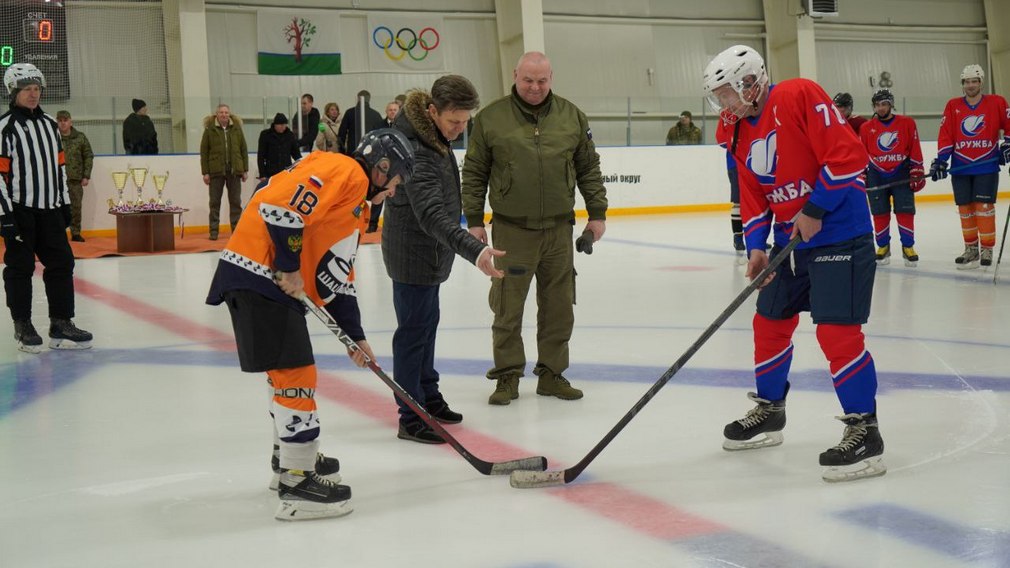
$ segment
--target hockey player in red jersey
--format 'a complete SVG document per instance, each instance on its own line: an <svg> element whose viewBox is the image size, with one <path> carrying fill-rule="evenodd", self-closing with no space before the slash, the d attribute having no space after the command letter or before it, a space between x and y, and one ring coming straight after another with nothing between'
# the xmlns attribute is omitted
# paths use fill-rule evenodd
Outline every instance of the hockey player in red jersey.
<svg viewBox="0 0 1010 568"><path fill-rule="evenodd" d="M868 190L869 203L874 225L876 243L878 247L876 257L878 264L888 264L891 253L890 240L890 229L892 202L897 223L903 258L906 266L915 267L919 258L914 248L914 219L915 211L914 194L925 187L923 161L916 123L911 117L893 114L894 97L889 89L880 89L871 97L875 116L861 127L860 138L870 157L866 180L868 186L875 187L901 182L894 186Z"/></svg>
<svg viewBox="0 0 1010 568"><path fill-rule="evenodd" d="M270 486L278 491L280 502L275 517L280 520L301 520L350 514L351 488L339 484L339 462L318 452L320 426L314 397L317 375L301 297L305 296L325 308L361 349L350 356L359 367L365 365L364 355L375 360L361 327L354 280L354 261L360 237L366 227L369 203L376 205L395 192L396 186L409 180L414 162L413 148L405 136L395 129L378 129L365 135L351 157L336 153L314 152L272 178L253 195L220 258L206 303L214 305L226 302L231 315L241 370L267 374L274 429L273 479Z"/></svg>
<svg viewBox="0 0 1010 568"><path fill-rule="evenodd" d="M748 46L734 46L716 56L704 71L704 87L722 119L716 138L738 162L742 216L748 256L747 277L754 279L770 262L764 246L771 232L774 239L773 256L797 233L804 239L794 253L760 289L754 323L756 393L748 394L757 406L724 428L725 450L746 450L782 444L789 370L793 351L792 337L802 311L811 312L819 344L829 363L834 387L844 413L845 430L841 442L819 455L825 481L845 481L884 474L883 445L876 416L876 374L873 360L865 347L861 326L868 320L875 267L874 242L864 185L860 178L869 160L865 150L829 96L815 82L795 78L771 86L761 56Z"/></svg>
<svg viewBox="0 0 1010 568"><path fill-rule="evenodd" d="M984 73L980 65L973 64L965 67L960 75L964 96L952 99L947 103L941 120L937 143L938 154L931 166L930 175L934 182L947 177L947 162L953 155L952 168L959 170L951 176L955 202L958 208L965 247L963 254L955 259L956 269L969 269L991 265L996 236L995 204L997 193L999 166L1010 162L1010 111L1006 100L1000 95L986 95L982 93ZM1000 144L1000 129L1004 138Z"/></svg>
<svg viewBox="0 0 1010 568"><path fill-rule="evenodd" d="M842 92L835 95L833 102L842 114L849 125L858 136L861 126L867 122L867 119L861 116L853 114L854 101L852 95L846 92Z"/></svg>

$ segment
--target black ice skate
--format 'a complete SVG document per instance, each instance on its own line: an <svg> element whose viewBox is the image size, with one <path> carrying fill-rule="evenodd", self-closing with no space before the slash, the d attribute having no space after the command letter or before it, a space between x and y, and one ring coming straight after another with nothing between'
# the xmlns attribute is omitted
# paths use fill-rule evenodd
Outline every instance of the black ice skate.
<svg viewBox="0 0 1010 568"><path fill-rule="evenodd" d="M38 354L43 350L42 339L37 332L30 320L14 320L15 338L19 350L27 353Z"/></svg>
<svg viewBox="0 0 1010 568"><path fill-rule="evenodd" d="M342 479L338 472L340 467L338 459L326 456L322 453L318 451L315 466L315 473L334 483L339 483ZM274 445L271 461L271 465L273 472L273 476L268 486L271 491L278 491L281 475L287 470L280 467L279 453L280 449L278 445Z"/></svg>
<svg viewBox="0 0 1010 568"><path fill-rule="evenodd" d="M880 476L886 474L886 467L882 459L884 444L880 435L875 414L848 414L837 418L847 424L840 444L820 454L819 463L827 468L821 477L828 482L841 482L864 478Z"/></svg>
<svg viewBox="0 0 1010 568"><path fill-rule="evenodd" d="M979 267L979 262L980 254L978 245L965 245L965 249L963 253L955 259L956 269L961 270L974 269Z"/></svg>
<svg viewBox="0 0 1010 568"><path fill-rule="evenodd" d="M785 400L771 401L760 398L752 391L747 397L757 403L756 407L749 411L742 419L729 423L724 429L725 440L723 446L725 450L730 451L745 450L776 446L782 444L784 439L781 431L786 426Z"/></svg>
<svg viewBox="0 0 1010 568"><path fill-rule="evenodd" d="M274 517L279 520L293 521L342 516L351 513L353 509L350 502L351 496L351 488L345 485L339 485L325 479L314 472L302 472L298 470L288 470L281 473L278 491L280 503Z"/></svg>
<svg viewBox="0 0 1010 568"><path fill-rule="evenodd" d="M67 319L52 318L49 332L50 340L50 348L55 349L73 350L90 349L93 337L91 333L80 329L75 326L71 320Z"/></svg>

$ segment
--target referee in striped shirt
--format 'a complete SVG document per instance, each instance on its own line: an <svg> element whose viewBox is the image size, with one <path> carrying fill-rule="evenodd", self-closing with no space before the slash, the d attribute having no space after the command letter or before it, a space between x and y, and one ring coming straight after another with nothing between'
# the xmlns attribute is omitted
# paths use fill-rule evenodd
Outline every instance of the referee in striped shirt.
<svg viewBox="0 0 1010 568"><path fill-rule="evenodd" d="M42 352L42 340L31 322L32 282L36 255L44 266L43 280L49 305L50 327L50 347L54 349L86 349L91 347L92 334L77 328L73 323L75 305L73 275L74 259L66 234L71 218L71 213L61 140L56 121L38 106L46 83L43 74L32 64L13 64L4 73L4 83L10 96L10 110L0 117L0 231L5 243L3 278L8 306L14 321L15 339L20 350L31 353Z"/></svg>

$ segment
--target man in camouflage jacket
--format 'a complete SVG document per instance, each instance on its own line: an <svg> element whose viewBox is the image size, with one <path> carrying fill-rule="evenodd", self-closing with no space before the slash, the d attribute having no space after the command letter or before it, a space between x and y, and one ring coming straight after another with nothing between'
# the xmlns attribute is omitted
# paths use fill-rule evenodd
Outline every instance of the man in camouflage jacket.
<svg viewBox="0 0 1010 568"><path fill-rule="evenodd" d="M85 242L81 233L83 188L89 184L92 171L94 153L86 135L74 128L70 112L61 109L57 114L57 123L61 135L71 207L71 228L72 241Z"/></svg>

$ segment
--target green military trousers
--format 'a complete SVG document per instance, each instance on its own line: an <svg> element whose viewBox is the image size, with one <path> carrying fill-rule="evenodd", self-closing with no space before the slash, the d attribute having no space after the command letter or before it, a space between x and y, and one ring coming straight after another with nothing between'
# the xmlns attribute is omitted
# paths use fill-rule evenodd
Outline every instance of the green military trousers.
<svg viewBox="0 0 1010 568"><path fill-rule="evenodd" d="M500 279L493 279L488 301L495 317L492 327L494 367L486 374L489 379L523 376L526 362L522 333L524 309L532 278L536 277L537 322L537 362L533 372L538 375L548 372L559 376L569 367L569 343L574 323L575 281L573 235L573 225L563 222L552 228L531 230L499 221L492 224L492 239L494 248L506 251L506 255L496 260L498 267L506 274Z"/></svg>

